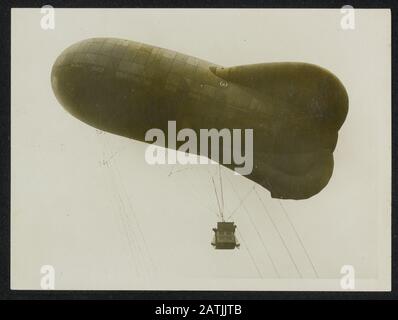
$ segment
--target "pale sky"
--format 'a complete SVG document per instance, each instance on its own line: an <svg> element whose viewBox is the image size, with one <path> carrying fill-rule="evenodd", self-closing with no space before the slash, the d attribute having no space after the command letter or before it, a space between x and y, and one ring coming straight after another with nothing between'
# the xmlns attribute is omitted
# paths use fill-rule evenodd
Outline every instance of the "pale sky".
<svg viewBox="0 0 398 320"><path fill-rule="evenodd" d="M40 289L41 265L50 264L56 269L56 289L125 289L238 288L263 290L287 287L297 279L316 279L311 262L320 278L338 287L342 265L353 265L358 279L380 279L388 269L390 176L390 25L388 12L384 10L356 11L356 30L343 30L340 26L340 10L166 10L59 10L55 12L55 30L40 29L40 9L12 9L12 146L11 273L12 287L19 289ZM217 173L217 166L170 166L149 166L144 159L145 144L99 131L79 121L66 112L56 100L51 88L50 73L53 62L63 49L76 42L91 37L114 37L137 41L170 49L225 66L281 61L300 61L319 65L333 72L346 87L349 97L349 114L340 132L336 150L334 173L327 187L314 197L302 201L272 199L268 191L257 185L258 196L252 191L232 218L238 226L239 250L214 250L210 243L217 220L217 206L210 173ZM230 215L253 186L253 182L226 169L223 173L226 216ZM308 288L309 284L298 282Z"/></svg>

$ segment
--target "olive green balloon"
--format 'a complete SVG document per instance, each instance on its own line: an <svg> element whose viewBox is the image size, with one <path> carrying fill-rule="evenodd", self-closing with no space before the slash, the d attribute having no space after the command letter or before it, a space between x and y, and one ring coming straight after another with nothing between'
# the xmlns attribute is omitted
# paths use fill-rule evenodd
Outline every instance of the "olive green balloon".
<svg viewBox="0 0 398 320"><path fill-rule="evenodd" d="M337 142L338 132L346 117L348 110L348 98L346 90L338 78L327 70L313 64L290 62L253 64L227 68L173 51L132 41L109 38L95 38L79 42L66 49L57 59L52 70L51 79L53 90L60 104L72 115L95 128L140 141L145 141L145 133L152 128L159 128L167 132L168 121L176 120L177 130L189 127L199 134L199 129L253 129L254 137L253 171L247 177L270 191L272 197L284 199L305 199L317 194L326 186L333 172L333 152ZM233 163L227 167L233 168L237 165Z"/></svg>

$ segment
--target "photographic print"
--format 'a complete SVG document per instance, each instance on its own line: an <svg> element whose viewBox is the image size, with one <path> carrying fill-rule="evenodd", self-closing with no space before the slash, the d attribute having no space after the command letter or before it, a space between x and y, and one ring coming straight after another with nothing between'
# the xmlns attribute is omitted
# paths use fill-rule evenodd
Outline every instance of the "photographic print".
<svg viewBox="0 0 398 320"><path fill-rule="evenodd" d="M391 285L391 34L390 10L385 9L358 9L348 6L338 9L67 9L45 6L37 9L13 8L11 12L11 288L20 290L198 290L294 291L390 291Z"/></svg>

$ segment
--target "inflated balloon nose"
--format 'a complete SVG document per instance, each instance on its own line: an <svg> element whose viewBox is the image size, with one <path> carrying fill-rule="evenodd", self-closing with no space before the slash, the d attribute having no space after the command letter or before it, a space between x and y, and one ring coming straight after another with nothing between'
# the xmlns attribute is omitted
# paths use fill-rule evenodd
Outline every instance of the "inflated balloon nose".
<svg viewBox="0 0 398 320"><path fill-rule="evenodd" d="M337 143L338 131L344 122L348 111L348 96L344 87L337 77L327 70L315 65L294 62L266 63L229 67L224 67L170 50L131 41L111 38L96 38L79 42L58 59L53 68L52 77L53 89L60 103L75 117L99 129L144 142L147 131L156 127L167 132L168 121L176 121L178 128L191 128L199 137L201 129L222 129L249 128L253 130L253 170L247 177L270 191L272 197L284 199L306 199L320 192L328 183L333 171L333 152ZM236 167L236 163L224 164L228 168ZM218 155L223 153L221 143Z"/></svg>

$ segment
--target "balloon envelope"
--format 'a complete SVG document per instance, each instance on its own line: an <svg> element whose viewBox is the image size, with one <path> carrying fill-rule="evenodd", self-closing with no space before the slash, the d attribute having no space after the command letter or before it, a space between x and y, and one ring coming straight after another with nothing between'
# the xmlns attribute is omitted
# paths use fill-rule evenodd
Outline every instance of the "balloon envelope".
<svg viewBox="0 0 398 320"><path fill-rule="evenodd" d="M252 128L254 133L253 170L247 177L269 190L273 198L290 199L306 199L320 192L327 184L333 172L333 152L337 142L338 132L346 117L348 110L348 98L345 88L336 76L321 67L305 63L290 62L257 64L225 68L200 59L169 50L132 41L109 38L95 38L79 42L66 49L57 59L52 70L51 79L53 90L60 104L75 117L96 128L133 139L145 141L145 133L152 128L159 128L166 132L169 120L176 121L177 129L190 128L199 134L199 129L241 129ZM235 167L233 163L227 167Z"/></svg>

